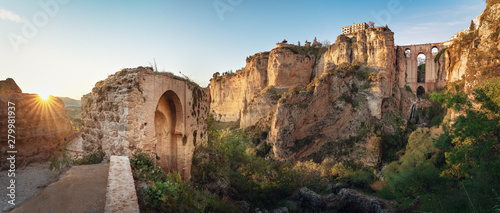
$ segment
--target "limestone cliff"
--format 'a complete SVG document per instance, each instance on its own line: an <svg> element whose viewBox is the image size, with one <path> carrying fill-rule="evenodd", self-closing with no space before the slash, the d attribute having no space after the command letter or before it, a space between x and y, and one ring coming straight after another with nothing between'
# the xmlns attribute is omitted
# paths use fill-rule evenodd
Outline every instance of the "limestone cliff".
<svg viewBox="0 0 500 213"><path fill-rule="evenodd" d="M372 132L393 133L398 126L404 124L410 115L411 107L417 97L405 90L405 72L398 72L398 53L394 43L393 33L387 28L378 27L351 34L338 36L336 43L327 48L305 47L280 44L263 58L261 53L248 59L247 68L239 73L219 77L215 75L211 82L211 92L212 96L211 111L219 121L240 121L240 128L246 128L256 125L269 128L268 142L273 148L273 157L282 160L322 159L328 157L341 161L350 161L367 166L378 166L380 155L380 138ZM268 60L267 69L261 67L259 74L267 73L267 81L259 82L261 88L255 87L249 90L247 84L255 84L246 69L257 60Z"/></svg>
<svg viewBox="0 0 500 213"><path fill-rule="evenodd" d="M71 127L70 120L63 103L59 98L52 97L48 100L44 101L36 94L27 94L22 92L13 79L8 78L6 81L0 81L0 104L2 107L0 110L0 135L3 135L0 139L2 158L5 159L5 155L9 149L7 140L8 130L8 102L14 103L15 123L15 133L11 134L15 137L15 146L17 162L18 167L25 165L32 162L38 162L48 160L57 151L63 148L64 144L69 141L74 134ZM7 164L2 164L2 169L6 168Z"/></svg>
<svg viewBox="0 0 500 213"><path fill-rule="evenodd" d="M458 37L451 42L453 42L446 52L447 57L446 66L448 74L448 82L453 82L459 80L465 80L465 92L472 92L474 87L486 79L500 76L500 1L496 0L488 0L486 10L480 15L478 24L472 23L469 29L464 32L459 33Z"/></svg>
<svg viewBox="0 0 500 213"><path fill-rule="evenodd" d="M366 166L378 166L380 155L380 139L372 132L379 131L386 133L393 133L398 125L403 125L406 120L397 109L397 100L393 97L383 97L383 93L393 89L381 86L384 77L376 67L363 67L359 70L343 67L323 74L316 82L312 82L315 90L309 91L292 91L279 101L277 109L273 116L268 141L273 147L274 158L282 160L297 160L312 159L320 161L327 157L339 161L347 161Z"/></svg>
<svg viewBox="0 0 500 213"><path fill-rule="evenodd" d="M395 78L396 59L396 55L394 43L394 33L387 28L377 27L361 31L356 33L338 36L336 43L330 46L328 50L323 56L324 57L323 64L318 64L315 75L319 77L324 72L333 69L343 63L354 63L352 62L364 63L368 66L379 67L379 73L384 76L382 84L385 87L390 88L384 90L382 95L386 97L390 96L392 92L391 88L393 87Z"/></svg>
<svg viewBox="0 0 500 213"><path fill-rule="evenodd" d="M149 68L140 67L135 69L125 69L96 84L91 93L85 95L82 99L82 132L84 151L89 152L101 149L108 155L124 155L131 156L136 150L156 155L157 163L167 171L176 170L185 178L190 178L192 156L195 146L206 142L208 138L207 132L207 116L209 108L209 100L208 91L186 80L169 73L155 73Z"/></svg>
<svg viewBox="0 0 500 213"><path fill-rule="evenodd" d="M268 73L269 86L289 87L299 85L306 85L310 82L314 65L315 65L315 56L310 52L305 52L300 50L304 48L296 47L280 47L272 50L270 54L269 60Z"/></svg>
<svg viewBox="0 0 500 213"><path fill-rule="evenodd" d="M219 76L219 73L214 74L214 77L210 81L210 92L211 98L210 109L216 120L226 122L238 121L240 119L240 115L243 109L253 96L257 94L267 86L268 82L267 72L269 56L268 51L263 53L259 53L247 59L247 64L244 69L236 73Z"/></svg>

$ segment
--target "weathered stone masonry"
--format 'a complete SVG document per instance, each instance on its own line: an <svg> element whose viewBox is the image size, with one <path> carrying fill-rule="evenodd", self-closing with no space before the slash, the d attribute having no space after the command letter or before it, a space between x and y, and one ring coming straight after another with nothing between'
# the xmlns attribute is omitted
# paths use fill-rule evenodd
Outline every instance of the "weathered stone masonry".
<svg viewBox="0 0 500 213"><path fill-rule="evenodd" d="M84 151L90 152L102 149L108 155L115 155L130 156L137 151L149 153L155 156L158 164L168 171L176 170L185 178L189 178L190 174L192 157L195 146L206 142L208 138L206 118L209 108L209 97L207 91L185 80L169 74L156 74L149 68L140 67L135 69L125 69L96 84L91 93L85 95L82 99L82 132Z"/></svg>

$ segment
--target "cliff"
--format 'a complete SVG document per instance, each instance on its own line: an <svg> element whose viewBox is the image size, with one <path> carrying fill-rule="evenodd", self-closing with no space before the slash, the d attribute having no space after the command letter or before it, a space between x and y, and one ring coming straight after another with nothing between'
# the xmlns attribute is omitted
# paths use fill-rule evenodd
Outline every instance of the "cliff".
<svg viewBox="0 0 500 213"><path fill-rule="evenodd" d="M393 87L396 73L396 55L394 43L394 33L385 27L377 27L361 31L356 33L338 36L335 44L331 45L328 50L323 56L324 60L317 65L315 76L320 76L323 72L334 69L338 66L344 63L351 63L356 62L379 68L379 73L384 76L382 85L390 89L384 89L383 96L390 96L392 92L391 88Z"/></svg>
<svg viewBox="0 0 500 213"><path fill-rule="evenodd" d="M291 45L276 48L268 53L256 55L248 59L246 68L238 73L221 76L215 75L210 84L212 97L211 111L217 121L240 121L240 128L244 129L256 125L269 132L267 140L273 148L273 157L280 160L294 160L313 159L319 161L327 157L342 161L349 161L368 166L378 165L380 158L380 137L372 133L377 131L389 134L393 133L399 126L405 124L416 96L405 90L404 71L398 72L397 53L392 32L387 28L378 27L351 34L338 36L336 43L326 48L304 47ZM256 82L254 76L257 72L251 73L249 67L254 67L258 61L268 67L261 66L258 73L262 81ZM249 89L249 85L259 85ZM268 79L262 80L263 75Z"/></svg>
<svg viewBox="0 0 500 213"><path fill-rule="evenodd" d="M500 1L488 0L486 9L480 16L480 20L478 25L472 23L468 31L460 33L450 46L446 52L447 59L446 63L446 67L449 77L447 82L454 82L464 79L465 91L469 93L473 91L474 87L486 79L500 76Z"/></svg>
<svg viewBox="0 0 500 213"><path fill-rule="evenodd" d="M270 52L265 52L263 53L259 53L247 59L247 64L244 69L236 73L219 76L219 73L214 74L214 77L210 81L210 92L211 98L210 109L212 113L217 121L228 122L238 121L240 119L240 115L243 109L250 100L253 97L266 87L268 83L267 71Z"/></svg>
<svg viewBox="0 0 500 213"><path fill-rule="evenodd" d="M84 151L88 152L102 150L108 155L121 155L130 156L135 152L139 151L148 153L156 157L158 165L162 166L167 171L177 170L186 180L190 177L192 155L195 147L208 141L207 128L207 116L209 108L209 100L208 91L186 80L169 73L153 72L151 68L140 67L135 69L125 69L97 83L91 92L82 98L82 134Z"/></svg>
<svg viewBox="0 0 500 213"><path fill-rule="evenodd" d="M7 151L9 150L7 142L9 113L7 107L9 102L14 103L15 122L14 127L15 133L11 134L15 137L15 145L17 164L18 167L34 162L39 162L47 160L64 146L64 144L70 140L74 133L73 133L69 117L65 109L62 101L58 98L51 96L49 100L45 101L40 98L37 94L29 94L23 93L13 79L8 78L4 81L0 81L0 105L3 106L0 110L0 134L5 137L0 138L2 158L6 158ZM7 165L2 163L2 169L5 169Z"/></svg>
<svg viewBox="0 0 500 213"><path fill-rule="evenodd" d="M272 115L271 127L267 141L272 144L274 158L282 160L301 160L312 159L319 163L325 158L330 158L341 163L347 161L366 166L377 166L380 160L381 148L381 138L372 133L378 131L389 134L394 133L398 125L404 125L406 120L396 107L397 100L392 97L383 97L386 89L392 89L381 86L384 76L374 67L364 67L358 68L351 66L341 66L335 70L323 74L318 80L311 83L308 87L315 89L292 91L279 101L276 112Z"/></svg>

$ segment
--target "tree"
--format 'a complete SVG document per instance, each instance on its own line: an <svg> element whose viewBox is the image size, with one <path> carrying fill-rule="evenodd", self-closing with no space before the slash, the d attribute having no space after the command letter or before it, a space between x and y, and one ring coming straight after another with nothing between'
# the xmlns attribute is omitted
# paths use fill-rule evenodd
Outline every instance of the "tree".
<svg viewBox="0 0 500 213"><path fill-rule="evenodd" d="M449 91L442 95L433 95L434 97L442 100L442 102L452 106L455 110L464 112L455 121L447 131L438 140L437 145L445 150L446 165L441 175L447 177L460 179L478 177L484 178L488 177L492 180L500 180L500 93L500 78L496 78L485 81L475 88L473 104L471 104L461 92L459 88L455 88L455 91ZM476 106L481 106L479 110Z"/></svg>
<svg viewBox="0 0 500 213"><path fill-rule="evenodd" d="M371 21L369 21L368 24L370 28L373 28L375 24L375 22Z"/></svg>
<svg viewBox="0 0 500 213"><path fill-rule="evenodd" d="M328 47L331 45L331 44L329 40L324 40L323 42L323 46Z"/></svg>

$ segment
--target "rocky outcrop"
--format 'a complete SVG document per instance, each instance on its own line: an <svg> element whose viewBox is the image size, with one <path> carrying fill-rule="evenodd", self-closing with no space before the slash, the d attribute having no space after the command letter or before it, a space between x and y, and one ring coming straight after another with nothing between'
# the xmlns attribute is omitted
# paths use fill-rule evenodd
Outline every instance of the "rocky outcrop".
<svg viewBox="0 0 500 213"><path fill-rule="evenodd" d="M0 105L3 106L0 110L0 134L5 137L0 138L2 158L4 158L8 150L16 150L16 163L18 167L34 162L38 162L47 160L63 147L65 143L72 139L73 133L68 114L64 108L63 102L58 98L52 96L47 100L43 100L36 94L29 94L23 93L13 79L8 78L6 81L0 81ZM8 148L8 129L9 119L15 120L13 131L10 135L15 136L15 149ZM9 118L8 101L16 105L9 105L15 108L13 117ZM2 169L6 168L7 164L2 164Z"/></svg>
<svg viewBox="0 0 500 213"><path fill-rule="evenodd" d="M281 160L300 160L313 158L316 162L328 157L340 162L349 161L366 166L377 166L380 158L380 139L370 133L377 130L387 133L393 133L398 125L403 125L406 119L401 115L396 107L395 98L391 97L384 98L381 94L385 92L380 83L384 77L375 68L363 67L355 73L345 70L339 70L335 72L323 74L314 85L314 90L310 92L306 91L291 92L278 103L278 107L272 118L271 127L268 138L268 142L273 145L274 158ZM370 79L363 79L363 72L369 73Z"/></svg>
<svg viewBox="0 0 500 213"><path fill-rule="evenodd" d="M322 64L318 64L316 68L316 78L308 87L308 91L289 92L286 97L280 100L272 119L268 142L273 145L274 158L281 160L294 160L313 159L318 162L327 157L331 158L337 161L347 161L366 166L377 166L380 162L380 147L381 139L372 133L378 131L387 134L392 134L401 125L405 125L407 113L409 117L411 105L416 97L401 87L399 77L401 73L396 72L397 57L394 45L393 33L386 28L375 28L353 34L339 36L336 43L332 45L323 56Z"/></svg>
<svg viewBox="0 0 500 213"><path fill-rule="evenodd" d="M217 72L210 81L210 94L211 96L210 111L214 116L217 121L228 122L238 121L243 110L253 97L265 88L268 83L267 72L269 56L268 51L263 53L259 53L247 59L247 64L244 69L233 74L228 74L221 76Z"/></svg>
<svg viewBox="0 0 500 213"><path fill-rule="evenodd" d="M338 194L340 197L340 201L343 205L343 211L348 212L376 213L394 213L398 212L392 207L396 204L395 203L373 196L369 196L361 193L355 190L345 188L340 190Z"/></svg>
<svg viewBox="0 0 500 213"><path fill-rule="evenodd" d="M313 54L301 51L302 47L285 47L281 48L276 48L271 51L269 59L268 74L269 86L290 87L298 85L306 85L310 82L314 65L315 65L315 57Z"/></svg>
<svg viewBox="0 0 500 213"><path fill-rule="evenodd" d="M327 48L303 47L293 45L279 46L268 53L258 54L248 59L246 68L238 73L225 75L220 77L217 73L211 81L211 111L217 121L240 121L240 128L247 128L256 125L270 128L267 142L273 146L274 158L282 160L298 160L311 158L315 159L329 157L341 161L351 161L367 166L378 166L380 155L380 138L370 132L393 133L400 125L404 125L411 112L411 107L416 98L411 92L404 89L405 81L405 70L397 72L402 65L398 64L398 53L394 43L394 34L387 28L378 27L351 34L338 36L336 43ZM270 124L261 125L262 121ZM261 80L267 75L266 81ZM256 66L259 69L249 69Z"/></svg>
<svg viewBox="0 0 500 213"><path fill-rule="evenodd" d="M389 201L373 196L369 196L352 189L344 188L340 190L338 194L319 195L305 187L298 190L287 203L292 206L301 208L303 210L316 212L334 210L341 212L379 213L395 213L396 211L393 207L397 204L393 201Z"/></svg>
<svg viewBox="0 0 500 213"><path fill-rule="evenodd" d="M211 111L217 121L226 122L240 121L240 128L246 128L253 125L264 116L268 114L275 105L281 94L271 94L273 97L266 95L262 96L266 91L278 89L286 89L293 86L300 85L307 85L311 79L316 61L316 56L311 52L309 48L290 45L285 47L278 47L269 52L259 53L247 59L247 64L245 68L234 73L227 74L220 76L217 72L210 81Z"/></svg>
<svg viewBox="0 0 500 213"><path fill-rule="evenodd" d="M448 73L448 82L452 82L460 80L465 80L465 92L472 92L474 87L486 79L500 76L500 1L488 0L486 10L480 15L479 24L472 24L468 30L459 34L457 38L452 41L453 42L446 52L447 61L446 62L446 69Z"/></svg>
<svg viewBox="0 0 500 213"><path fill-rule="evenodd" d="M394 33L387 28L377 27L376 28L372 28L352 34L338 36L336 42L330 46L327 52L323 55L324 59L323 64L318 64L316 76L321 76L322 73L326 71L331 70L344 63L351 63L355 62L362 63L366 63L366 66L379 67L379 73L384 76L381 86L387 87L381 91L383 91L382 96L389 97L392 93L392 88L394 84L395 78L396 53L394 43Z"/></svg>
<svg viewBox="0 0 500 213"><path fill-rule="evenodd" d="M125 69L96 84L91 93L85 95L82 99L82 134L84 151L89 152L102 149L108 155L130 156L137 151L149 153L155 156L158 164L168 171L177 170L185 179L190 177L192 155L195 147L206 142L208 138L207 133L207 116L209 108L209 100L208 91L186 80L169 73L155 73L149 68L140 67L135 69Z"/></svg>

